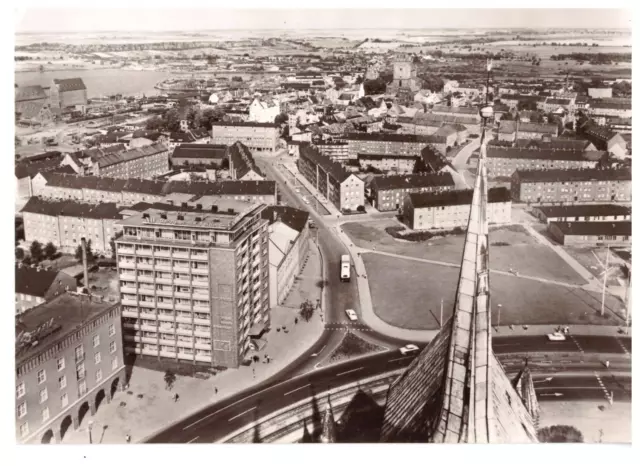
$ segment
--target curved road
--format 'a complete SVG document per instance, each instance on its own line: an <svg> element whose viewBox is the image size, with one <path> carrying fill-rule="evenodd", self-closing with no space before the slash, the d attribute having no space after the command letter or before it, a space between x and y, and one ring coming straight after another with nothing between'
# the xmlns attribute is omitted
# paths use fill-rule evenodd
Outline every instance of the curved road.
<svg viewBox="0 0 640 466"><path fill-rule="evenodd" d="M529 364L534 373L541 401L564 401L572 399L601 399L606 402L603 387L614 394L616 401L631 399L630 376L631 360L625 357L626 353L620 343L629 351L631 338L577 336L564 342L549 342L543 337L494 337L494 350L508 372L514 373L522 367L521 356L514 356L514 352L532 352ZM146 440L147 443L211 443L255 420L293 403L330 388L407 366L415 356L403 356L397 351L387 351L293 377L291 369L277 375L279 379L270 380L205 408ZM619 355L606 370L600 359L599 354L612 353ZM546 353L536 355L535 351L551 353L554 357L550 359ZM577 350L577 344L581 346L584 355ZM554 375L551 379L537 374ZM567 375L556 375L563 372Z"/></svg>

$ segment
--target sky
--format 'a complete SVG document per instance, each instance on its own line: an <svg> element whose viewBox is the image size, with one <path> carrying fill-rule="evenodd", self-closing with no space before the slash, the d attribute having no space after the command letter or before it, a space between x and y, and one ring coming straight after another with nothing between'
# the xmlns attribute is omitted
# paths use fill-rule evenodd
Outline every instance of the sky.
<svg viewBox="0 0 640 466"><path fill-rule="evenodd" d="M15 32L77 32L100 31L183 31L241 29L301 29L380 28L556 28L630 28L631 14L630 10L614 9L424 9L420 10L402 9L328 9L320 10L298 9L265 9L223 10L195 8L175 9L158 8L150 9L121 9L60 8L56 9L30 8L15 11Z"/></svg>

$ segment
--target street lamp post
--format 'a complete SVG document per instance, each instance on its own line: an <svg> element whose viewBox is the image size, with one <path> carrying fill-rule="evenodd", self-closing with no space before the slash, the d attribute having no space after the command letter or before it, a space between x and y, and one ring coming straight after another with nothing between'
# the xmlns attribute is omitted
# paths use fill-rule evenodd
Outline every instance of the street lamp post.
<svg viewBox="0 0 640 466"><path fill-rule="evenodd" d="M92 444L92 432L93 424L94 424L93 420L89 420L88 424L88 428L89 438L90 444Z"/></svg>
<svg viewBox="0 0 640 466"><path fill-rule="evenodd" d="M502 305L500 304L498 304L498 314L497 325L499 328L500 324L501 311Z"/></svg>

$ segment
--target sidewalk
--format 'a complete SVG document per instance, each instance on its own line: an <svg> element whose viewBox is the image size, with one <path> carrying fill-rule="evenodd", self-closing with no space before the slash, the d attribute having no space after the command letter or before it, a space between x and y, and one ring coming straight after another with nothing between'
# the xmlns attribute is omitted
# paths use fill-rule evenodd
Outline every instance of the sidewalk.
<svg viewBox="0 0 640 466"><path fill-rule="evenodd" d="M568 339L570 335L589 336L607 336L620 337L631 336L631 328L629 328L629 335L620 332L625 331L624 327L616 326L586 325L570 325ZM554 332L559 325L528 325L526 330L523 326L519 325L512 329L508 326L493 327L493 337L504 336L546 335Z"/></svg>
<svg viewBox="0 0 640 466"><path fill-rule="evenodd" d="M90 418L95 422L92 429L94 443L115 444L124 443L126 434L131 435L131 442L136 443L179 420L213 403L218 402L244 389L257 384L277 374L313 345L320 337L324 330L321 313L317 311L309 322L295 322L299 308L299 303L296 308L280 306L271 309L271 330L265 336L267 346L259 353L261 362L235 369L227 369L206 380L189 377L178 376L172 391L165 390L164 373L134 366L128 390L117 393L110 404L103 403L94 417L86 415L77 431L69 430L61 443L68 444L89 443L87 426ZM321 276L318 250L313 241L310 245L310 257L302 272L302 279L295 283L286 302L293 305L306 298L311 299L313 303L322 294L317 282ZM180 397L178 403L172 400L173 393L178 393ZM267 364L262 362L266 353L272 361ZM285 325L289 333L275 330ZM118 406L124 401L127 406Z"/></svg>
<svg viewBox="0 0 640 466"><path fill-rule="evenodd" d="M296 178L297 182L301 183L320 203L324 207L329 211L332 216L340 216L340 211L330 201L326 200L323 201L324 197L321 199L318 192L314 186L303 176L299 172L297 166L293 163L287 163L283 164L290 173ZM276 171L279 168L275 167Z"/></svg>

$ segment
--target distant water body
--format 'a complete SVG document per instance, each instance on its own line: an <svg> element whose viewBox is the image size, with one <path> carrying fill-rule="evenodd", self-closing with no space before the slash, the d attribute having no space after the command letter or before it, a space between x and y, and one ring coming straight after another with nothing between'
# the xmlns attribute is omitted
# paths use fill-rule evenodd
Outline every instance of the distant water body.
<svg viewBox="0 0 640 466"><path fill-rule="evenodd" d="M15 81L18 86L38 85L50 86L53 79L82 78L87 88L88 98L114 94L133 95L137 94L154 95L159 93L153 86L172 75L168 72L156 71L135 71L116 69L91 69L89 70L69 70L36 72L15 72Z"/></svg>

